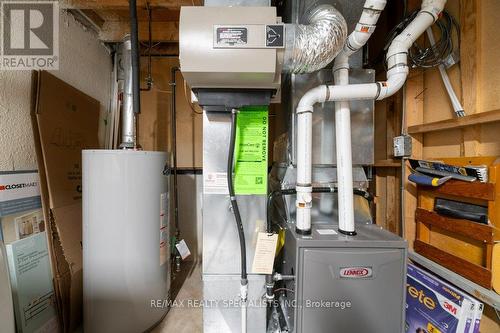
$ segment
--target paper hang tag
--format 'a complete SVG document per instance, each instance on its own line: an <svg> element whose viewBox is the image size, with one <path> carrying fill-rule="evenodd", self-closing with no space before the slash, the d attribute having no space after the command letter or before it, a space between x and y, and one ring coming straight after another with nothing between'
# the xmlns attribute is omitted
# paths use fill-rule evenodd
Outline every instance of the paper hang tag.
<svg viewBox="0 0 500 333"><path fill-rule="evenodd" d="M191 254L191 253L185 241L182 238L176 245L176 247L182 259L183 260L190 256Z"/></svg>
<svg viewBox="0 0 500 333"><path fill-rule="evenodd" d="M256 274L272 274L278 238L278 234L270 234L263 232L259 232L258 236L255 254L252 268L252 272Z"/></svg>

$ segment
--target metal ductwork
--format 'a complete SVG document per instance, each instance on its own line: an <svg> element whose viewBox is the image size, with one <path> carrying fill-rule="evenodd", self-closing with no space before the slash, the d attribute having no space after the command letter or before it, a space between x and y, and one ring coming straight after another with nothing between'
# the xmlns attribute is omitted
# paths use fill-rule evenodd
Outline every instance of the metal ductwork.
<svg viewBox="0 0 500 333"><path fill-rule="evenodd" d="M131 43L130 36L128 34L123 40L121 47L121 65L123 69L124 78L123 93L121 117L121 134L122 138L120 148L126 149L133 148L135 144L135 134L134 117L135 119L133 104L132 74Z"/></svg>
<svg viewBox="0 0 500 333"><path fill-rule="evenodd" d="M341 51L347 37L347 24L342 14L330 5L320 5L309 11L306 17L307 24L290 24L286 25L286 44L283 71L296 74L313 72L323 68L333 61L337 54Z"/></svg>
<svg viewBox="0 0 500 333"><path fill-rule="evenodd" d="M140 83L138 31L136 0L131 0L129 4L130 16L130 28L131 34L124 37L121 47L122 54L121 63L124 73L123 105L122 112L122 141L119 148L126 149L133 149L137 147L136 134L135 114L140 113Z"/></svg>

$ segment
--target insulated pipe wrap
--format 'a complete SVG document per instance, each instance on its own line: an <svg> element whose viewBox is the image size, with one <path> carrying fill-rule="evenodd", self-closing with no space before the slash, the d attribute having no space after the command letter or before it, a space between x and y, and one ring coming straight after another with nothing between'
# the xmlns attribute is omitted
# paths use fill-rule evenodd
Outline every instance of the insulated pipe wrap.
<svg viewBox="0 0 500 333"><path fill-rule="evenodd" d="M285 50L285 59L283 69L286 72L297 74L314 72L327 66L337 55L341 50L347 37L347 25L343 16L332 5L320 5L309 12L307 19L308 24L304 25L300 24L291 24L286 26L287 36L287 46Z"/></svg>

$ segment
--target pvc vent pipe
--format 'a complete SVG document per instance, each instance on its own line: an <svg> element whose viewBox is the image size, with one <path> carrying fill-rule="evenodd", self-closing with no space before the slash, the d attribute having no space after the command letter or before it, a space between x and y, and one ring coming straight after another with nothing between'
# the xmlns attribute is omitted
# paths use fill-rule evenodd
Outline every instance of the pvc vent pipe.
<svg viewBox="0 0 500 333"><path fill-rule="evenodd" d="M350 101L335 102L335 124L337 167L338 191L338 206L339 232L349 235L355 235L353 192L352 159L351 129L350 106ZM334 69L334 80L336 85L349 85L349 56L353 54L363 47L369 39L374 31L379 18L386 5L386 0L366 0L362 14L355 29L349 36L342 51L335 60Z"/></svg>
<svg viewBox="0 0 500 333"><path fill-rule="evenodd" d="M283 71L296 74L313 72L323 68L333 61L335 57L341 50L347 36L347 24L342 14L330 5L320 5L309 11L306 15L306 20L307 24L286 24L286 45L285 49Z"/></svg>
<svg viewBox="0 0 500 333"><path fill-rule="evenodd" d="M312 204L311 189L311 174L312 166L311 159L312 137L312 115L314 104L329 101L341 102L345 101L369 99L380 100L390 96L397 92L405 83L409 70L407 63L408 50L417 38L423 34L436 20L446 4L446 0L424 0L420 11L416 17L392 42L386 58L388 64L387 81L368 84L352 84L328 86L324 85L318 86L310 90L301 98L296 111L298 115L297 178L297 199L296 203L297 209L297 218L296 227L298 233L311 233L311 208ZM347 133L343 133L342 137L347 137ZM347 163L343 168L348 168ZM350 228L354 231L352 224ZM346 227L348 232L350 227Z"/></svg>

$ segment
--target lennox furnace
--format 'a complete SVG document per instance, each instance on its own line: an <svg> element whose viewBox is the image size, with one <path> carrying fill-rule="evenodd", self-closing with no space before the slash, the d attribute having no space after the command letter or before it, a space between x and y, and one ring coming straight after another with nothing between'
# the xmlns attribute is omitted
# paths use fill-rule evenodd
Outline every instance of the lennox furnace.
<svg viewBox="0 0 500 333"><path fill-rule="evenodd" d="M373 224L369 209L365 167L373 164L373 123L374 101L394 95L404 84L408 74L407 55L409 47L437 18L446 0L423 0L421 11L402 33L394 39L387 53L387 81L374 82L374 70L362 69L361 50L375 29L377 21L386 4L386 0L326 1L298 0L286 2L280 10L282 18L266 0L244 1L232 5L231 1L207 0L204 7L182 7L180 18L180 64L183 75L203 110L203 292L205 300L238 300L237 306L204 308L203 332L403 332L406 267L406 241ZM281 235L272 275L253 274L252 267L259 232ZM267 154L255 155L248 145L268 149L267 128L267 112L271 103L282 103L275 120L285 122L287 129L274 144L275 160L269 179L262 181L262 174L267 175ZM265 133L265 141L259 145L251 138L257 129ZM315 307L316 302L328 302L331 306Z"/></svg>

